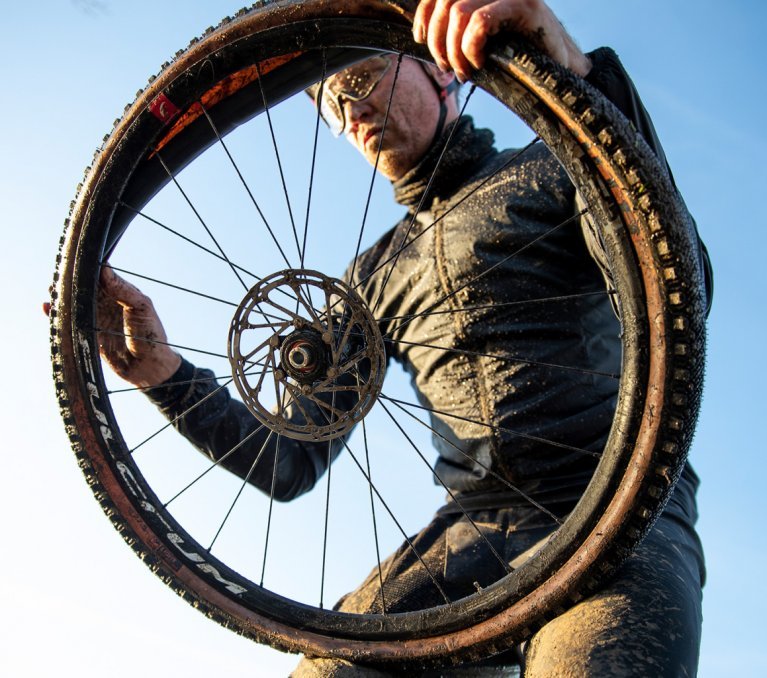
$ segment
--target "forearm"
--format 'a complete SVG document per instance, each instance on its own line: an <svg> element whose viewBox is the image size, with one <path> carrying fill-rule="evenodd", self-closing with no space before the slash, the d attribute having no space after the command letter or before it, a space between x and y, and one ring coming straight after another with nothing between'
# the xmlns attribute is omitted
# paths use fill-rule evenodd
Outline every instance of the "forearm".
<svg viewBox="0 0 767 678"><path fill-rule="evenodd" d="M147 395L190 443L213 461L247 481L267 494L271 494L274 480L274 498L282 501L291 499L311 489L328 466L328 446L307 444L281 436L278 446L277 436L259 422L241 402L232 398L226 388L218 384L210 370L198 368L184 360L176 373L164 384L149 391Z"/></svg>

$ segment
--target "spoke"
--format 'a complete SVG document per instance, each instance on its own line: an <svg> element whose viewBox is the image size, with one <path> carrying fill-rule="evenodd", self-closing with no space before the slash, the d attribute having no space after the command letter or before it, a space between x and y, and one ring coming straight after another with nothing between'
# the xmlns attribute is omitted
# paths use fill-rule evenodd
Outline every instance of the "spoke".
<svg viewBox="0 0 767 678"><path fill-rule="evenodd" d="M483 187L500 173L506 169L530 148L541 139L536 137L524 147L520 149L515 153L502 165L495 170L464 196L447 210L438 217L430 224L417 234L409 241L403 243L401 247L386 259L378 264L368 275L352 286L356 290L367 282L378 272L397 257L405 249L409 247L437 224L466 200Z"/></svg>
<svg viewBox="0 0 767 678"><path fill-rule="evenodd" d="M403 238L403 242L406 242L414 226L435 178L444 157L448 149L458 125L454 123L444 144L436 164L430 176L426 187L415 210L407 230ZM385 275L384 280L380 288L378 296L372 308L374 315L380 303L385 289L399 258L400 250L395 256ZM473 84L472 85L460 111L458 119L463 116L469 101L477 86Z"/></svg>
<svg viewBox="0 0 767 678"><path fill-rule="evenodd" d="M616 290L609 290L603 289L589 292L584 292L567 295L562 295L529 299L472 306L463 306L456 308L441 310L434 310L430 311L430 315L453 314L485 310L491 310L508 307L540 303L551 303L567 301L593 296L616 296ZM387 316L379 318L379 322L387 322L399 320L410 320L415 318L418 314L406 314L397 316Z"/></svg>
<svg viewBox="0 0 767 678"><path fill-rule="evenodd" d="M509 565L500 555L491 543L468 514L460 502L451 490L445 483L414 442L383 402L380 402L381 406L392 421L409 443L419 457L446 491L454 503L458 506L464 517L468 520L479 536L485 543L506 572L510 573L512 570Z"/></svg>
<svg viewBox="0 0 767 678"><path fill-rule="evenodd" d="M210 249L154 218L124 202L120 201L119 205L131 211L135 214L141 217L165 230L208 254L220 260L228 263L241 272L259 281L262 279L255 274L239 265L228 262L226 258L220 254Z"/></svg>
<svg viewBox="0 0 767 678"><path fill-rule="evenodd" d="M265 347L269 345L273 337L271 336L262 341L258 346L250 351L245 355L241 356L242 361L249 361L251 357L260 351ZM292 324L292 320L287 320L283 321L280 321L278 326L280 329L272 328L275 329L275 334L279 334L279 332L283 331ZM260 325L249 325L250 330L261 327Z"/></svg>
<svg viewBox="0 0 767 678"><path fill-rule="evenodd" d="M299 247L300 265L302 269L305 267L305 258L308 229L313 188L313 184L316 161L320 122L320 106L318 103L316 110L313 143L306 211L302 243ZM322 54L322 71L317 102L321 102L323 90L325 83L327 66L326 51L323 47Z"/></svg>
<svg viewBox="0 0 767 678"><path fill-rule="evenodd" d="M512 361L529 365L541 366L556 369L572 371L582 374L611 378L616 380L620 378L619 374L606 372L573 366L570 366L529 359L510 354L494 354L449 347L440 346L419 342L413 342L397 339L389 338L384 341L390 344L399 344L420 347L468 356L489 358L501 361Z"/></svg>
<svg viewBox="0 0 767 678"><path fill-rule="evenodd" d="M120 206L125 208L133 212L137 215L156 225L197 248L218 259L225 262L227 261L224 257L172 228L124 202L119 202ZM255 279L256 281L261 282L263 278L243 267L236 264L232 264L237 270ZM295 297L291 295L282 288L277 288L280 293L295 301ZM101 265L105 265L104 261Z"/></svg>
<svg viewBox="0 0 767 678"><path fill-rule="evenodd" d="M149 344L153 344L166 346L179 349L185 351L190 351L219 358L228 359L227 355L172 343L155 339L151 339L147 337L142 337L112 330L102 329L96 327L93 331L103 334L131 339Z"/></svg>
<svg viewBox="0 0 767 678"><path fill-rule="evenodd" d="M129 449L129 454L133 455L137 450L165 430L170 427L183 418L192 411L201 405L209 399L228 386L234 379L230 379L219 386L214 390L192 405L183 412L175 417L154 433L130 450Z"/></svg>
<svg viewBox="0 0 767 678"><path fill-rule="evenodd" d="M574 222L588 212L588 208L586 208L552 227L537 237L513 251L505 257L472 278L468 280L435 302L423 311L415 315L408 320L402 323L389 332L387 336L394 332L399 330L406 326L415 318L426 316L435 308L456 295L460 291L473 284L527 249L550 236L565 226Z"/></svg>
<svg viewBox="0 0 767 678"><path fill-rule="evenodd" d="M329 514L330 504L331 478L333 457L332 456L332 447L333 439L329 439L327 446L327 473L326 496L324 525L322 558L321 571L321 584L319 608L323 610L324 594L324 588L326 569L327 543L328 539ZM331 412L335 410L335 392L332 398ZM333 418L327 423L332 424Z"/></svg>
<svg viewBox="0 0 767 678"><path fill-rule="evenodd" d="M202 378L195 378L179 381L174 381L172 385L175 386L190 385L196 383L203 383L217 381L220 379L230 378L229 374L225 375L219 375ZM132 392L138 391L143 392L149 391L162 386L162 385L143 387L136 386L106 391L108 395ZM262 362L257 361L249 363L253 368L265 366ZM247 377L253 373L252 368L249 372L247 369L244 373Z"/></svg>
<svg viewBox="0 0 767 678"><path fill-rule="evenodd" d="M270 532L273 508L276 484L277 471L279 460L280 446L282 435L278 433L277 437L270 493L269 505L265 541L260 582L260 586L263 587L264 583L265 570L267 559Z"/></svg>
<svg viewBox="0 0 767 678"><path fill-rule="evenodd" d="M314 308L310 293L309 285L305 286L307 287L306 297L305 298L300 285L298 285L294 288L290 288L294 290L299 305L303 306L316 324L316 329L324 329L322 326L322 322L320 318L321 312ZM298 308L296 311L296 315L298 315Z"/></svg>
<svg viewBox="0 0 767 678"><path fill-rule="evenodd" d="M267 374L274 374L276 367L276 362L274 356L274 354L271 350L267 355L264 360L263 368L259 376L255 387L253 390L254 393L260 393L264 381ZM273 369L269 369L271 365Z"/></svg>
<svg viewBox="0 0 767 678"><path fill-rule="evenodd" d="M372 487L369 483L369 491L371 507L371 512L373 527L376 555L382 609L383 615L387 614L381 563L380 550L375 507L374 496ZM367 475L368 478L372 478L369 450L367 436L365 419L362 419L362 425L363 437L365 452Z"/></svg>
<svg viewBox="0 0 767 678"><path fill-rule="evenodd" d="M287 188L286 182L279 152L271 116L270 110L263 85L263 79L260 67L260 63L257 61L256 66L258 77L258 82L266 116L279 173L285 198L294 237L299 257L300 259L302 254Z"/></svg>
<svg viewBox="0 0 767 678"><path fill-rule="evenodd" d="M340 436L339 439L342 443L357 467L382 505L386 510L415 556L424 568L427 574L447 604L451 602L444 590L417 550L400 523L370 478L349 446L344 436ZM328 415L324 415L326 420L331 423L327 416Z"/></svg>
<svg viewBox="0 0 767 678"><path fill-rule="evenodd" d="M231 163L240 180L263 223L280 253L288 268L293 268L276 237L266 218L256 200L250 188L244 178L239 168L203 103L199 102L204 114Z"/></svg>
<svg viewBox="0 0 767 678"><path fill-rule="evenodd" d="M183 189L171 171L162 158L161 154L157 150L156 156L171 180L178 189L186 202L193 212L215 245L221 255L246 291L250 288L244 282L237 269L228 257L208 226Z"/></svg>
<svg viewBox="0 0 767 678"><path fill-rule="evenodd" d="M247 474L243 480L237 493L212 540L210 545L207 549L208 553L211 551L225 524L228 520L234 508L242 493L258 463L262 457L273 434L271 430L261 447Z"/></svg>
<svg viewBox="0 0 767 678"><path fill-rule="evenodd" d="M335 392L333 392L332 403L330 405L324 402L312 394L303 394L306 398L328 412L337 419L343 416L344 412L335 408ZM332 421L328 422L332 424Z"/></svg>
<svg viewBox="0 0 767 678"><path fill-rule="evenodd" d="M237 303L232 302L181 286L175 284L118 267L104 261L101 267L106 267L118 272L132 276L168 287L230 306L237 307Z"/></svg>
<svg viewBox="0 0 767 678"><path fill-rule="evenodd" d="M377 488L356 457L343 437L340 439L357 467L382 505L385 509L400 532L413 553L424 569L446 603L450 604L451 602L441 585L425 562L388 505L381 495Z"/></svg>
<svg viewBox="0 0 767 678"><path fill-rule="evenodd" d="M551 518L559 525L563 525L563 520L557 516L522 490L517 487L505 478L491 469L491 468L468 454L436 429L420 419L414 414L406 409L399 403L388 398L387 399L395 406L407 415L426 428L458 452L465 458L472 463L477 465L490 475L501 482L512 491L520 496L532 505Z"/></svg>
<svg viewBox="0 0 767 678"><path fill-rule="evenodd" d="M397 59L396 67L382 125L381 137L374 164L370 182L361 225L357 242L350 276L348 280L353 281L356 268L369 209L383 145L395 89L398 79L403 56L401 52Z"/></svg>
<svg viewBox="0 0 767 678"><path fill-rule="evenodd" d="M200 474L174 495L166 502L162 505L166 508L179 497L187 491L204 477L211 471L219 466L235 452L266 427L262 424L241 440Z"/></svg>
<svg viewBox="0 0 767 678"><path fill-rule="evenodd" d="M119 389L109 390L106 392L109 395L139 391L143 393L158 388L158 386L142 387L134 386ZM229 375L218 375L200 379L195 378L176 382L173 383L174 386L189 385L199 382L207 382L216 381L221 378L225 378Z"/></svg>
<svg viewBox="0 0 767 678"><path fill-rule="evenodd" d="M443 411L390 397L380 393L379 397L384 399L393 403L399 403L406 406L427 411L431 413L459 420L496 431L506 433L513 436L522 438L563 449L572 452L600 459L602 455L600 453L540 437L491 424Z"/></svg>

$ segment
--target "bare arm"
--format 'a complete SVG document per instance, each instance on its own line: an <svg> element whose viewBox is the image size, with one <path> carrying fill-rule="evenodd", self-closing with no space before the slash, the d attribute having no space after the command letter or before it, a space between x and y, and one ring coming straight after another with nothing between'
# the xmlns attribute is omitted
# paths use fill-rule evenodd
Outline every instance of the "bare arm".
<svg viewBox="0 0 767 678"><path fill-rule="evenodd" d="M579 48L547 5L541 0L421 0L415 14L413 31L416 41L427 44L438 65L444 70L454 70L460 80L467 80L473 71L484 66L486 44L489 37L504 31L516 32L528 38L557 61L583 77L590 71L591 63Z"/></svg>

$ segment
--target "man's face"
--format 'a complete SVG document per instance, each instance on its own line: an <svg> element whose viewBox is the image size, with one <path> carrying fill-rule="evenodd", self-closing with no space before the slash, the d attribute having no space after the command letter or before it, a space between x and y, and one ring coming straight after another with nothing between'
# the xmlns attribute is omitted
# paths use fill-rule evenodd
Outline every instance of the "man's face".
<svg viewBox="0 0 767 678"><path fill-rule="evenodd" d="M393 61L369 96L357 101L341 96L339 102L343 107L346 125L343 131L348 141L354 145L373 166L381 148L378 170L392 181L399 179L419 162L428 149L434 136L440 115L440 104L435 85L418 62L405 58L401 62L395 85L396 57L385 57ZM382 145L383 126L390 97L391 106ZM435 74L439 78L449 81L451 76ZM352 67L343 73L354 72ZM448 114L448 120L456 116Z"/></svg>

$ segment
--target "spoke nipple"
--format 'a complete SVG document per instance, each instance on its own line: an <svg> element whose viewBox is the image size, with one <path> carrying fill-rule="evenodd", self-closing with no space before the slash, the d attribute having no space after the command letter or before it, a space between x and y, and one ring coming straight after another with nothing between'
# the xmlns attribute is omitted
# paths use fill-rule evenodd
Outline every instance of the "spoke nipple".
<svg viewBox="0 0 767 678"><path fill-rule="evenodd" d="M303 318L296 316L293 320L293 325L298 329L302 328L305 324L305 322Z"/></svg>
<svg viewBox="0 0 767 678"><path fill-rule="evenodd" d="M276 379L281 381L285 379L285 374L282 369L279 369L275 370L274 375Z"/></svg>
<svg viewBox="0 0 767 678"><path fill-rule="evenodd" d="M281 344L281 339L278 335L274 334L269 340L269 345L273 348L278 348Z"/></svg>
<svg viewBox="0 0 767 678"><path fill-rule="evenodd" d="M305 395L309 395L312 393L312 389L311 385L307 384L304 384L301 388L302 393Z"/></svg>

